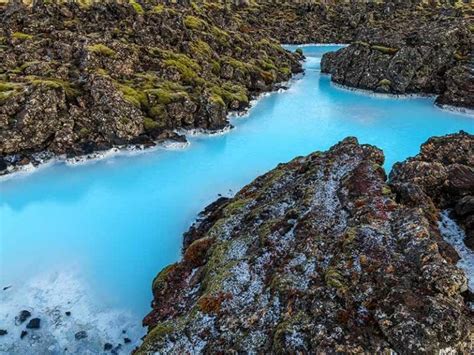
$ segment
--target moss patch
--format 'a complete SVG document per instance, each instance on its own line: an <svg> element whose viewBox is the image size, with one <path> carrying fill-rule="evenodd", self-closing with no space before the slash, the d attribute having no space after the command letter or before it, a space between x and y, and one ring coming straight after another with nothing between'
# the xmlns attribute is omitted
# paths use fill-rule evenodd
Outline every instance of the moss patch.
<svg viewBox="0 0 474 355"><path fill-rule="evenodd" d="M94 44L96 45L91 45L87 47L88 51L92 52L93 53L109 57L112 57L116 55L116 52L112 49L103 44Z"/></svg>
<svg viewBox="0 0 474 355"><path fill-rule="evenodd" d="M370 49L378 51L384 54L393 55L397 53L399 49L397 48L386 47L384 46L374 45L370 47L372 48Z"/></svg>
<svg viewBox="0 0 474 355"><path fill-rule="evenodd" d="M186 16L184 19L184 24L187 28L195 30L204 30L207 26L207 22L197 17L193 16Z"/></svg>
<svg viewBox="0 0 474 355"><path fill-rule="evenodd" d="M29 40L33 39L33 35L28 34L20 32L15 32L12 34L12 38L20 40Z"/></svg>

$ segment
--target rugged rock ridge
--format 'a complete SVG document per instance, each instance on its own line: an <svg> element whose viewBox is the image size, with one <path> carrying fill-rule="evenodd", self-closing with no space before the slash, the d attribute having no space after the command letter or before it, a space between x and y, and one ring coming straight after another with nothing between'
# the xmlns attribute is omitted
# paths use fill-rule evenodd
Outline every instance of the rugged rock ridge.
<svg viewBox="0 0 474 355"><path fill-rule="evenodd" d="M401 353L433 352L449 348L467 353L474 349L470 337L473 333L472 318L461 294L466 290L466 278L451 256L453 252L440 236L436 222L436 208L428 197L432 209L415 204L403 203L387 183L383 168L384 154L376 147L359 144L355 138L347 138L326 152L317 152L281 165L245 187L232 199L221 198L206 209L198 220L185 235L183 260L164 269L153 281L153 310L143 321L150 329L137 353L199 353L240 352L279 353L342 352L375 353L391 350ZM473 143L473 136L462 134L445 138L453 148L460 142ZM393 173L393 184L399 186L405 182L402 173ZM429 142L422 151L429 155ZM457 150L465 156L473 151Z"/></svg>
<svg viewBox="0 0 474 355"><path fill-rule="evenodd" d="M251 97L261 92L272 90L275 84L289 79L292 73L301 71L298 54L292 54L282 49L278 43L261 36L252 36L237 30L239 24L245 21L237 12L218 2L195 5L169 5L157 2L97 2L86 6L87 2L58 2L37 0L29 7L18 1L10 1L7 7L0 7L0 51L2 59L0 63L0 173L10 165L25 164L55 154L80 155L125 144L153 145L157 140L174 139L183 140L174 131L182 129L218 130L228 126L227 113L231 110L240 110L247 106ZM49 154L34 155L43 151Z"/></svg>
<svg viewBox="0 0 474 355"><path fill-rule="evenodd" d="M407 24L406 28L394 30L376 28L363 30L351 45L338 51L324 55L321 64L322 72L331 74L333 82L344 85L384 93L403 94L418 93L439 95L436 102L440 105L448 105L474 109L474 101L474 39L472 23L462 16L438 16L430 20L415 18L412 24Z"/></svg>
<svg viewBox="0 0 474 355"><path fill-rule="evenodd" d="M434 205L438 209L451 209L454 217L464 228L466 232L465 244L474 250L474 136L464 132L457 134L431 138L421 146L420 154L401 163L395 164L390 176L390 184L401 200L405 204L422 208L429 208Z"/></svg>

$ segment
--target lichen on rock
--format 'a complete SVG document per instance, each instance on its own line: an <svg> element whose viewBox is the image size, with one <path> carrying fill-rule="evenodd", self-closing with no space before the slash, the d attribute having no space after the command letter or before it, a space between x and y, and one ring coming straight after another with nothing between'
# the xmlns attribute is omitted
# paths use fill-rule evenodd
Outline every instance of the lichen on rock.
<svg viewBox="0 0 474 355"><path fill-rule="evenodd" d="M392 185L388 185L382 165L384 160L383 153L374 146L359 144L355 138L347 138L326 152L319 152L295 159L256 179L230 199L222 198L207 208L185 236L183 260L161 272L153 286L154 298L152 312L143 320L149 331L137 353L204 353L227 352L274 353L354 352L376 353L392 351L399 353L435 353L447 348L469 352L473 349L469 338L473 331L469 311L462 296L466 286L466 277L443 250L449 247L439 235L435 197L432 210L420 208L412 199L404 200L392 172ZM462 133L441 139L446 147L457 148L456 162L469 160L471 136ZM433 139L424 146L421 156L443 155L439 149L429 149L439 141Z"/></svg>

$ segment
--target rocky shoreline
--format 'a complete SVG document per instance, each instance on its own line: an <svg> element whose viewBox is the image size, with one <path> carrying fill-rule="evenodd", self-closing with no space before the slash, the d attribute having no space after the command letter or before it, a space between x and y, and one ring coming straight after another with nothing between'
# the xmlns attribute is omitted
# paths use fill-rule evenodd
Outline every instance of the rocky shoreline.
<svg viewBox="0 0 474 355"><path fill-rule="evenodd" d="M227 13L223 5L206 8L178 5L123 3L97 3L84 7L75 2L60 4L35 0L32 6L25 6L19 1L12 1L0 11L2 36L0 49L5 59L0 67L0 139L0 171L6 173L18 166L38 163L35 158L36 154L75 157L120 146L153 146L157 141L186 139L174 133L178 130L200 129L218 131L228 126L227 115L230 111L243 110L248 107L249 101L260 93L274 90L275 84L289 80L292 74L301 71L301 55L287 52L274 41L262 36L253 37L235 30L237 18Z"/></svg>
<svg viewBox="0 0 474 355"><path fill-rule="evenodd" d="M5 174L27 165L38 165L47 156L77 157L122 146L152 146L163 140L184 140L174 132L183 129L220 130L228 125L228 111L244 109L252 97L272 90L275 84L289 79L293 74L301 71L300 56L283 50L278 43L353 43L347 48L326 56L323 62L323 71L331 73L334 81L342 84L381 92L441 94L437 104L472 107L472 54L466 48L472 47L472 30L467 19L472 13L468 6L429 5L414 1L395 3L339 3L283 2L276 7L272 1L195 4L184 1L173 4L156 1L130 1L105 3L34 1L28 7L18 0L12 0L0 7L0 52L5 59L0 65L0 174ZM391 65L389 78L381 74L389 56L401 57L406 51L412 65L413 50L398 50L414 38L418 41L415 48L424 59L439 55L439 60L414 70L424 73L428 67L434 75L422 74L414 87L406 84L413 76L400 65ZM359 79L369 57L381 60L366 67L373 79L363 83ZM347 74L349 61L362 50L355 73ZM388 49L398 48L396 53L384 53ZM442 42L441 50L437 47L438 36Z"/></svg>
<svg viewBox="0 0 474 355"><path fill-rule="evenodd" d="M359 144L355 138L347 138L326 152L317 152L280 165L245 187L232 198L221 198L204 210L200 218L184 236L184 259L163 269L153 281L153 311L143 320L150 330L136 353L167 352L211 353L225 351L270 353L291 352L371 352L395 351L399 353L453 351L468 353L474 349L473 336L472 290L468 291L466 275L455 265L459 258L453 247L444 240L439 228L440 209L451 208L464 211L457 218L472 220L474 210L471 205L474 182L474 135L460 133L431 139L423 145L419 155L395 166L388 180L381 166L384 160L383 153L374 146ZM472 225L464 223L467 234L472 233Z"/></svg>
<svg viewBox="0 0 474 355"><path fill-rule="evenodd" d="M472 49L474 45L473 29L468 20L461 16L456 17L440 16L428 22L416 21L404 30L368 29L359 36L351 45L336 52L324 54L321 64L322 72L330 74L333 82L347 86L381 93L402 94L426 94L437 95L436 105L449 106L470 110L474 109L474 53Z"/></svg>

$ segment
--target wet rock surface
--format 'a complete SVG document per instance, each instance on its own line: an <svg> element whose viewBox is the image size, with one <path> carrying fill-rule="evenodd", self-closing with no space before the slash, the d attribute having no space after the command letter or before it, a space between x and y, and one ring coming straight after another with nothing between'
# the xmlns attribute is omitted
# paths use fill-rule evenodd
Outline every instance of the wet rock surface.
<svg viewBox="0 0 474 355"><path fill-rule="evenodd" d="M162 270L153 282L153 311L143 320L149 331L137 353L214 353L225 352L290 353L333 352L356 353L376 353L391 350L401 353L434 353L446 348L467 353L474 350L471 337L473 333L472 315L463 297L467 289L466 276L455 264L457 260L444 250L450 249L440 236L438 207L457 202L465 182L457 173L448 181L449 193L436 183L449 176L448 171L464 171L461 166L472 168L472 135L460 134L432 139L425 144L420 155L395 167L389 186L382 166L384 159L383 152L373 146L359 144L355 138L347 138L326 152L317 152L281 165L245 187L233 198L219 200L208 207L185 235L183 259ZM423 174L420 167L413 170L422 174L414 177L401 173L420 160L435 164L444 175ZM431 196L424 192L425 186L437 192Z"/></svg>
<svg viewBox="0 0 474 355"><path fill-rule="evenodd" d="M7 6L0 6L0 51L2 59L0 63L0 175L12 168L31 164L36 165L55 156L73 157L125 145L149 146L164 140L183 139L173 130L200 129L211 131L228 127L227 114L230 110L243 110L253 96L273 89L276 83L288 80L292 73L301 71L299 56L283 50L278 43L264 36L252 36L238 30L239 21L238 8L229 12L222 3L206 6L172 5L150 2L143 3L95 2L89 5L78 2L61 3L38 1L27 7L16 1L10 1Z"/></svg>

